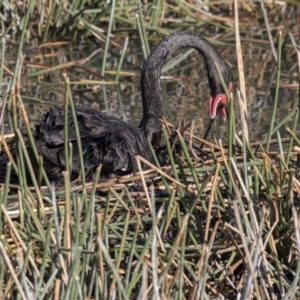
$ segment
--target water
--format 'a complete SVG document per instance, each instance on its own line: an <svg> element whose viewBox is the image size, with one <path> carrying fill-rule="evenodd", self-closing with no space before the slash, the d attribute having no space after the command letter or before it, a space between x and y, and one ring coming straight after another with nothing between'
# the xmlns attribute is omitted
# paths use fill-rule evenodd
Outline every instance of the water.
<svg viewBox="0 0 300 300"><path fill-rule="evenodd" d="M78 82L84 80L101 80L110 83L115 80L114 72L117 68L119 61L120 49L114 48L110 53L106 66L107 72L104 79L100 76L103 55L101 51L84 64L80 65L79 60L87 57L97 49L97 45L91 44L76 45L70 44L62 44L57 46L40 47L30 47L24 48L25 57L22 72L20 93L25 104L33 129L40 121L43 113L47 111L50 106L63 104L64 98L63 73L66 69L60 69L40 76L26 77L31 73L42 70L46 67L56 66L70 62L76 62L67 69L70 82ZM184 120L194 119L196 123L195 132L198 136L202 137L209 122L208 107L208 101L210 94L207 82L206 72L202 59L196 50L190 56L174 68L163 74L169 80L162 80L162 88L167 120L174 123ZM141 103L139 75L143 61L142 52L138 43L131 41L125 61L122 68L130 73L126 76L121 76L119 84L71 84L72 93L75 104L92 107L137 125L141 117L142 107ZM249 116L248 124L251 141L259 140L265 136L269 129L274 102L276 71L276 65L268 44L258 42L243 42L244 56L244 63L247 93L247 104ZM296 53L292 47L286 47L283 52L281 85L276 120L279 121L300 104L297 83ZM235 48L233 42L231 46L216 48L232 67L236 87L238 80L236 65ZM220 119L215 124L209 138L227 137L227 124ZM6 67L13 69L15 61L15 45L9 45L6 50ZM2 95L8 83L8 76L4 73L5 77L1 89ZM180 49L168 61L177 56L185 53L188 49ZM10 132L9 121L5 118L5 131ZM236 118L239 119L238 108L236 104ZM281 134L286 135L283 127Z"/></svg>

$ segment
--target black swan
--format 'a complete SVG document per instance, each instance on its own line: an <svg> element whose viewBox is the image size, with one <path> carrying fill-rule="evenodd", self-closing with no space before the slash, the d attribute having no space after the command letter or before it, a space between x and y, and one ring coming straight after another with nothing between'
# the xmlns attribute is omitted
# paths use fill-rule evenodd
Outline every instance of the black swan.
<svg viewBox="0 0 300 300"><path fill-rule="evenodd" d="M200 35L189 32L178 32L165 37L153 50L144 63L141 75L141 85L143 109L143 116L138 128L114 117L109 116L90 108L75 106L76 114L81 136L83 153L86 171L91 173L98 165L102 163L102 175L130 173L137 170L135 155L139 155L151 161L151 157L148 147L148 141L154 142L160 134L162 127L160 120L164 115L164 109L162 103L162 97L160 81L161 70L164 62L168 55L181 47L193 47L202 55L207 71L209 84L211 93L209 105L209 112L212 119L218 114L223 117L227 117L225 107L227 98L219 79L215 64L218 66L229 92L231 92L233 79L230 68L213 46ZM42 123L36 127L35 141L38 152L44 157L59 167L65 167L63 130L64 124L64 106L52 108L44 117ZM68 115L68 139L73 145L73 156L72 171L79 172L80 166L72 115L69 110Z"/></svg>

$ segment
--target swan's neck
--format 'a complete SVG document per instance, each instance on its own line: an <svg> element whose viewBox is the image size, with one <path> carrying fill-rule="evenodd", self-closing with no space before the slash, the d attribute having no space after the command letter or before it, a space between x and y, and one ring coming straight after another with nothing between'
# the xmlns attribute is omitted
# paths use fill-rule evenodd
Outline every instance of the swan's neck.
<svg viewBox="0 0 300 300"><path fill-rule="evenodd" d="M152 141L154 135L161 130L161 124L160 120L164 115L164 110L162 102L162 96L160 80L161 72L162 67L168 55L181 47L191 47L196 49L203 57L206 66L211 93L211 96L215 96L220 93L225 93L223 89L214 64L216 64L221 72L227 86L228 86L232 79L230 68L211 44L198 34L187 32L180 32L168 36L157 45L145 61L143 67L141 78L143 109L143 116L139 126L144 132L150 141Z"/></svg>

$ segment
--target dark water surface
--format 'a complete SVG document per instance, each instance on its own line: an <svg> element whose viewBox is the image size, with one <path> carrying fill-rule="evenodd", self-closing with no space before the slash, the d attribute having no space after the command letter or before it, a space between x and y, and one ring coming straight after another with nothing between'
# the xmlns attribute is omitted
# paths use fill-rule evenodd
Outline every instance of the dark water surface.
<svg viewBox="0 0 300 300"><path fill-rule="evenodd" d="M71 84L72 93L75 104L92 107L123 119L133 124L138 124L141 117L142 109L140 91L140 80L139 75L143 61L143 57L139 41L130 40L128 49L122 69L127 74L121 74L119 84L113 84L120 57L121 48L114 48L110 51L106 66L106 73L104 78L100 76L103 57L102 50L84 64L75 63L66 69L61 69L38 76L27 77L32 73L42 70L49 67L77 61L88 56L100 47L92 43L78 46L68 43L64 45L41 47L30 47L24 48L24 61L22 69L21 86L21 95L26 107L31 123L32 128L40 122L43 113L47 111L51 105L63 105L64 98L63 73L67 71L71 83L86 80L106 81L106 84ZM196 123L195 133L201 138L209 122L208 103L210 92L208 88L206 72L202 58L197 51L193 52L179 64L163 73L162 88L167 120L173 123L183 120L195 119ZM247 102L249 117L249 131L251 140L260 140L268 131L274 104L276 71L276 64L268 43L257 40L252 42L242 41L247 94ZM283 49L281 85L276 120L279 121L300 104L299 100L297 80L297 63L296 54L291 45L286 45ZM238 82L234 41L227 41L227 46L215 45L221 54L232 67L236 87ZM210 137L227 137L227 123L219 119L215 124ZM15 62L15 45L9 45L6 51L6 66L13 69ZM180 49L166 61L165 67L169 66L174 60L186 53L189 49ZM8 83L8 76L2 84L1 95L5 91ZM9 121L5 118L5 131L10 132ZM236 104L236 119L239 120L239 112ZM282 136L286 135L284 128L281 130Z"/></svg>

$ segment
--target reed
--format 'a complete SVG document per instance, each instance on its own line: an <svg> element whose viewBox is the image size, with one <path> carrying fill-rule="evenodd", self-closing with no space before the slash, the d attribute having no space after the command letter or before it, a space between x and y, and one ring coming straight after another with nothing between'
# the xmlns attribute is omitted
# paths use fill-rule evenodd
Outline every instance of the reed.
<svg viewBox="0 0 300 300"><path fill-rule="evenodd" d="M140 54L147 56L156 37L176 31L216 27L231 31L232 20L221 12L232 5L225 1L195 5L188 1L118 1L106 2L68 1L53 2L48 8L43 0L30 1L27 8L16 2L4 0L4 20L1 34L1 53L0 75L1 87L9 73L3 104L8 125L3 127L4 112L0 114L0 154L8 158L5 171L0 170L0 265L1 299L212 299L219 297L249 299L299 299L300 243L297 206L300 196L299 107L295 107L280 121L277 117L281 71L281 35L279 35L278 54L271 43L272 55L277 58L276 101L266 137L257 142L249 142L247 116L243 94L239 94L229 101L228 139L205 142L195 134L193 121L179 126L163 121L162 149L151 149L154 161L148 162L137 156L138 165L147 164L150 169L125 176L105 179L101 176L101 165L96 170L92 180L86 180L84 161L80 161L81 171L78 179L71 181L72 166L68 162L60 183L56 187L49 180L44 167L45 162L37 153L31 126L26 110L26 103L31 101L50 104L50 101L22 95L22 77L53 90L58 86L48 86L42 79L54 73L60 74L65 110L74 116L75 112L72 88L102 87L105 98L105 87L123 81L126 76L138 76L140 70L128 70L127 51L131 39L139 39L141 45ZM35 35L45 48L61 40L80 38L88 40L93 39L104 46L81 59L74 57L67 63L49 65L30 61L23 57L22 52ZM5 61L8 33L18 45L14 70L10 70ZM164 68L164 73L179 68L192 51L188 51L183 55L175 55ZM268 38L272 37L266 7L259 12L251 3L238 1L247 10L255 11L265 20ZM73 148L65 131L65 160L71 162ZM233 37L225 34L221 40L212 39L212 43L233 44ZM86 65L98 57L102 57L102 67L92 69ZM108 57L117 52L115 68L109 70ZM82 152L78 127L74 117L78 150ZM287 127L287 137L283 137L279 129ZM299 10L299 5L288 3L291 8ZM158 159L157 153L166 158L164 162ZM87 73L96 77L87 79ZM70 70L76 70L76 77ZM68 122L66 114L65 129Z"/></svg>

